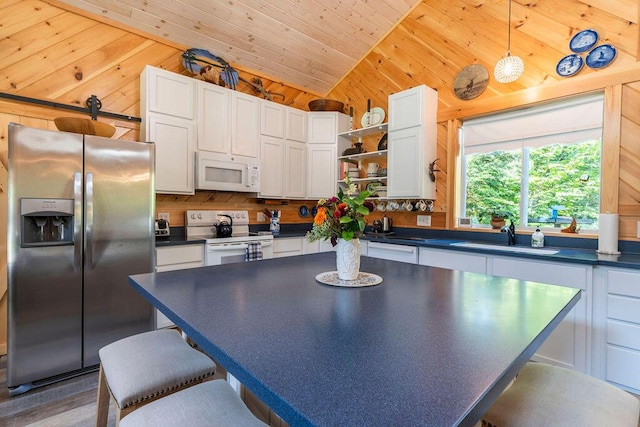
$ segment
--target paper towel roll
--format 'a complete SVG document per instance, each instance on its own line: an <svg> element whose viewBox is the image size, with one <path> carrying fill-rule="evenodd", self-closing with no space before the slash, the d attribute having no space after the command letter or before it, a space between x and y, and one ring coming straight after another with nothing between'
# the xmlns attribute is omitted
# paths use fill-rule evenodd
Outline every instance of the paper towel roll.
<svg viewBox="0 0 640 427"><path fill-rule="evenodd" d="M618 250L618 214L605 213L599 215L599 224L598 253L609 254L621 254Z"/></svg>

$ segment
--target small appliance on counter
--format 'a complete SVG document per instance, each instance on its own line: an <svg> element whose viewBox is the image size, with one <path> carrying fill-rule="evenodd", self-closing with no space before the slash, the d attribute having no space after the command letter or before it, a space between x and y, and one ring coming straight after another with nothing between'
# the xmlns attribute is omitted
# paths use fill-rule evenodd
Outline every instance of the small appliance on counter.
<svg viewBox="0 0 640 427"><path fill-rule="evenodd" d="M163 219L159 219L155 221L155 233L156 237L169 237L170 235L170 229L168 221Z"/></svg>

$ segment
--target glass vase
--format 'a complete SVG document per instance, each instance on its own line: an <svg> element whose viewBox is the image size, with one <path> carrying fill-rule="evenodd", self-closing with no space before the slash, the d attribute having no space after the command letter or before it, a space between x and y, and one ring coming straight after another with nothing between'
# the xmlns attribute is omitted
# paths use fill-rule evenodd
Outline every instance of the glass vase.
<svg viewBox="0 0 640 427"><path fill-rule="evenodd" d="M361 253L360 240L356 238L347 241L341 238L339 238L337 242L336 251L336 259L338 276L342 280L353 280L357 279L360 267L360 259Z"/></svg>

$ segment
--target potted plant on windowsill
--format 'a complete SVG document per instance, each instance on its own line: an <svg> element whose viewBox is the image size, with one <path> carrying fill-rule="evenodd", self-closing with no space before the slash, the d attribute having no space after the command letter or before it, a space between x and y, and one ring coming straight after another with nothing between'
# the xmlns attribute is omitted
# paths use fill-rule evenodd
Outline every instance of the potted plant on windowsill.
<svg viewBox="0 0 640 427"><path fill-rule="evenodd" d="M502 229L506 224L506 220L510 218L510 213L506 211L499 210L495 210L490 213L491 218L490 223L493 229Z"/></svg>

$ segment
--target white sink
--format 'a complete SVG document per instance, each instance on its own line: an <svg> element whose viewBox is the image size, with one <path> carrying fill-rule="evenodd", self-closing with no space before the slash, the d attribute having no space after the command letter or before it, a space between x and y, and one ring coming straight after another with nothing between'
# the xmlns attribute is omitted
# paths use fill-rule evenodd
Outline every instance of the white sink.
<svg viewBox="0 0 640 427"><path fill-rule="evenodd" d="M461 242L459 243L452 243L451 246L456 246L473 248L493 250L509 252L514 252L534 254L544 255L548 255L555 254L559 252L558 250L547 249L533 248L510 246L503 246L492 244L485 244L475 243Z"/></svg>

